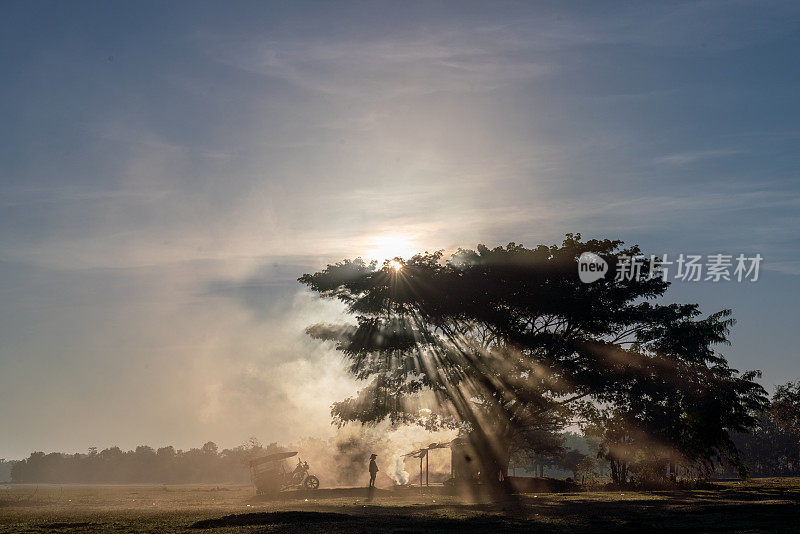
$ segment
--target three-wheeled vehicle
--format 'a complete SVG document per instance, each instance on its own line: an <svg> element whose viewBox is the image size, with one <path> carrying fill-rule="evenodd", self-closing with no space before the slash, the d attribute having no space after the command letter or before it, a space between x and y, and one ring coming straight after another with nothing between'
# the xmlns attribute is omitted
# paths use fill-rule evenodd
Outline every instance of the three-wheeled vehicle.
<svg viewBox="0 0 800 534"><path fill-rule="evenodd" d="M319 488L319 480L316 476L309 474L309 464L299 459L296 467L290 471L286 466L286 459L296 456L297 451L271 454L250 461L251 479L259 495L276 493L282 490L303 488L309 490L315 490Z"/></svg>

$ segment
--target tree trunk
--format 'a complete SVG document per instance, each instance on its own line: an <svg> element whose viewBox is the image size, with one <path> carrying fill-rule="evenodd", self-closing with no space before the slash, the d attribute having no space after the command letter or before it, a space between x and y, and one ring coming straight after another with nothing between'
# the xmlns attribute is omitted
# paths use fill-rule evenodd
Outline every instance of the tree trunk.
<svg viewBox="0 0 800 534"><path fill-rule="evenodd" d="M611 469L612 479L613 483L619 485L623 485L627 483L627 464L621 461L612 459L609 460Z"/></svg>
<svg viewBox="0 0 800 534"><path fill-rule="evenodd" d="M494 448L485 433L478 431L474 431L470 437L470 443L477 457L476 459L480 470L480 480L482 485L490 494L502 499L508 494L509 489L508 485L503 483L507 475L510 455L507 449L501 451Z"/></svg>

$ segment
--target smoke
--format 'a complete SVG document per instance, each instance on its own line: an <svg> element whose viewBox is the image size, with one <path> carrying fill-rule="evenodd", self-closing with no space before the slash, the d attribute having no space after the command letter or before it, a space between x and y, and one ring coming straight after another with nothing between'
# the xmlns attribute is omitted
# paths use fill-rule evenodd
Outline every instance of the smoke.
<svg viewBox="0 0 800 534"><path fill-rule="evenodd" d="M438 442L448 443L457 436L457 431L448 429L435 431L430 431L419 425L406 425L388 429L386 436L391 453L384 457L385 470L393 484L405 484L412 480L411 472L415 477L419 474L420 466L420 458L403 456ZM423 459L423 466L427 468L429 482L442 482L450 477L450 448L429 449L427 459ZM379 466L383 468L379 460Z"/></svg>
<svg viewBox="0 0 800 534"><path fill-rule="evenodd" d="M330 439L306 438L299 441L295 446L298 451L300 457L309 462L312 473L319 477L323 486L328 487L365 485L365 476L368 481L368 467L370 454L375 453L380 454L387 446L383 437L377 429L352 425L341 429Z"/></svg>
<svg viewBox="0 0 800 534"><path fill-rule="evenodd" d="M393 426L386 422L372 427L348 425L338 430L330 439L306 438L291 446L291 450L298 450L298 456L310 464L311 472L319 477L324 487L367 485L369 478L368 467L370 454L376 454L379 470L376 482L377 487L389 487L406 484L413 478L411 474L419 471L419 458L402 457L434 442L448 442L456 436L456 430L429 431L419 425ZM450 475L450 453L448 448L431 450L428 460L429 478L431 482L441 482Z"/></svg>
<svg viewBox="0 0 800 534"><path fill-rule="evenodd" d="M409 477L409 473L405 469L405 463L402 457L398 454L394 454L393 459L394 465L394 469L391 475L390 475L396 484L400 485L404 485L408 483Z"/></svg>

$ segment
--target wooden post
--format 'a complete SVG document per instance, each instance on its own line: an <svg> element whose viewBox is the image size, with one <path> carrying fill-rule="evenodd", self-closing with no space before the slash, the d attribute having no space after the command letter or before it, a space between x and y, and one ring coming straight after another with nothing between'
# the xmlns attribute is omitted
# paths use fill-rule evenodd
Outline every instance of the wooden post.
<svg viewBox="0 0 800 534"><path fill-rule="evenodd" d="M426 464L425 468L426 472L426 486L429 486L429 451L426 450Z"/></svg>

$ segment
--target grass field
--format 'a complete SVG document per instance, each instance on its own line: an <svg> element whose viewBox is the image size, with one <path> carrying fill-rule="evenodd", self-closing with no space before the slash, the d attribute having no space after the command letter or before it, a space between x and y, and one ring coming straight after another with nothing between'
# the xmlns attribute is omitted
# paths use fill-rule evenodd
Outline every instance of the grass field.
<svg viewBox="0 0 800 534"><path fill-rule="evenodd" d="M273 501L255 497L251 486L16 486L0 490L0 532L209 532L253 531L272 532L359 532L372 530L386 532L635 532L644 531L796 532L800 526L800 479L759 479L742 482L718 482L713 489L650 492L598 491L559 494L543 493L521 495L517 501L500 504L477 503L451 496L392 491L380 491L372 502L366 502L364 490L330 490L310 495L292 494Z"/></svg>

